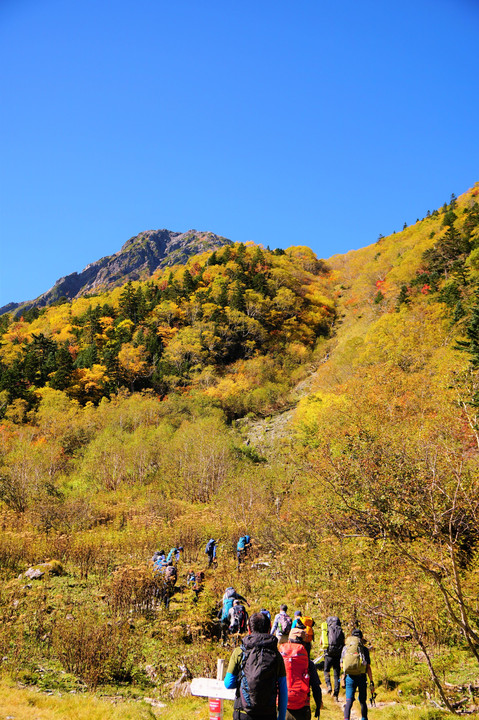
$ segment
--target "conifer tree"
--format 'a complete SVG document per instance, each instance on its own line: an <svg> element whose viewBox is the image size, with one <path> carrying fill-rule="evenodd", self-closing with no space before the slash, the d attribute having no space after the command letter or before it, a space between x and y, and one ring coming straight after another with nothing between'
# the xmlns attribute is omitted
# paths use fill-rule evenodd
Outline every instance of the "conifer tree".
<svg viewBox="0 0 479 720"><path fill-rule="evenodd" d="M465 333L468 340L458 340L455 346L460 350L468 352L471 356L471 364L474 369L479 369L479 291L476 294L476 303L472 309L471 317L465 328Z"/></svg>
<svg viewBox="0 0 479 720"><path fill-rule="evenodd" d="M195 284L191 274L187 268L184 272L183 279L182 288L184 296L188 297L195 289Z"/></svg>

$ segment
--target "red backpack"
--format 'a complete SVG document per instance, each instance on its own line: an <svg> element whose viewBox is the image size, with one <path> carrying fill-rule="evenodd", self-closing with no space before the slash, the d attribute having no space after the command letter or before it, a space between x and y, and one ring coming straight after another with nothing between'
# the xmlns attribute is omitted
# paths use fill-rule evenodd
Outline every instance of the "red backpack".
<svg viewBox="0 0 479 720"><path fill-rule="evenodd" d="M282 656L285 664L288 693L288 701L287 706L289 709L296 710L304 707L309 704L310 683L309 668L309 658L306 650L302 644L288 642L278 646L278 649Z"/></svg>

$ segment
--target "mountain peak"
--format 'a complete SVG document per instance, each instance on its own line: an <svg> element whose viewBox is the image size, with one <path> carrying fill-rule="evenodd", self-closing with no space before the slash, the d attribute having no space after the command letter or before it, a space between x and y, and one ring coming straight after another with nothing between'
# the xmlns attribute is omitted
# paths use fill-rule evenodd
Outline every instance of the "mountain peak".
<svg viewBox="0 0 479 720"><path fill-rule="evenodd" d="M158 268L185 263L192 255L213 250L232 242L211 232L204 232L191 229L184 233L174 232L164 229L144 231L126 241L117 253L104 257L87 265L80 273L74 272L57 280L53 287L32 301L9 304L0 309L0 314L21 308L25 310L34 307L44 307L64 297L70 300L89 293L97 293L123 284L130 280L148 279Z"/></svg>

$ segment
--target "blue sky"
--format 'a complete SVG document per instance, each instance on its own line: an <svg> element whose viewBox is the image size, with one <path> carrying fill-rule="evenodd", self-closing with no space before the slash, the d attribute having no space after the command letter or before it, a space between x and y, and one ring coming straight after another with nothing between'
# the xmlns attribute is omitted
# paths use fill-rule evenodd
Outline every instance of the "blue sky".
<svg viewBox="0 0 479 720"><path fill-rule="evenodd" d="M250 240L274 247L306 244L322 258L369 244L445 203L453 191L457 196L479 180L477 125L479 105L478 56L479 0L403 0L400 4L376 0L243 2L226 3L215 0L81 0L2 0L0 7L1 117L0 304L34 298L63 276L118 250L128 238L146 229L209 230L240 242Z"/></svg>

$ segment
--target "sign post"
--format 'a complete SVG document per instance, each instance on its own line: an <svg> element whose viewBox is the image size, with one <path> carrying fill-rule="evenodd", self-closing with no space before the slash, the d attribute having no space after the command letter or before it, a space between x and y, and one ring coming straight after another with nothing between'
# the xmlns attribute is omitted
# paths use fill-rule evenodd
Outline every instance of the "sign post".
<svg viewBox="0 0 479 720"><path fill-rule="evenodd" d="M223 720L223 700L234 700L236 693L234 689L226 689L223 682L224 674L224 659L218 659L217 666L217 679L205 678L196 678L191 681L191 694L196 696L209 697L209 720Z"/></svg>

